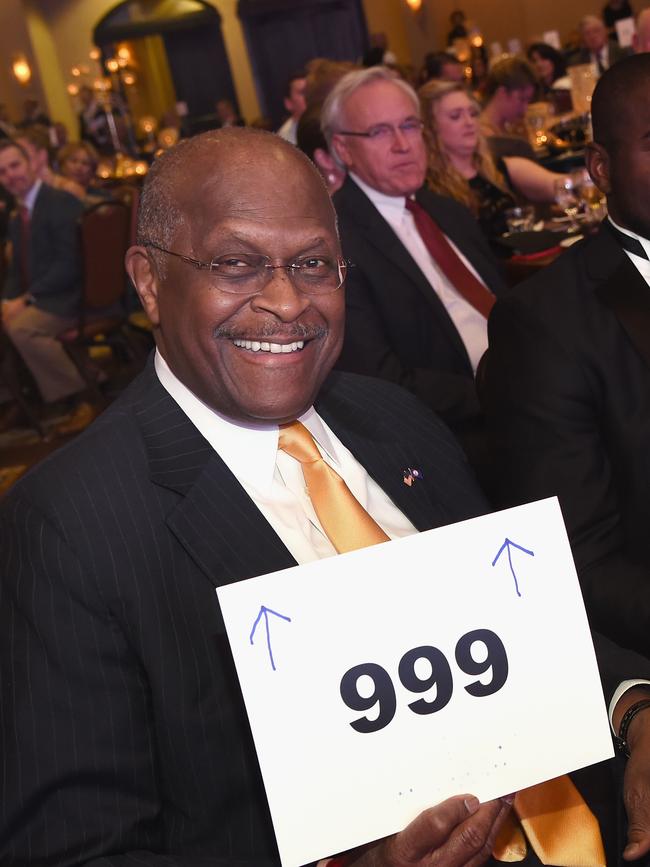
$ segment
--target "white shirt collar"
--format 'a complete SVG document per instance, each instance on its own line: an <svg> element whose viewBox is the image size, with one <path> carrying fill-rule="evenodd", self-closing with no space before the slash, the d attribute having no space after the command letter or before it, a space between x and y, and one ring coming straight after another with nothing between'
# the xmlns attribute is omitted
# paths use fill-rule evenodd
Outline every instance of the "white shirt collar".
<svg viewBox="0 0 650 867"><path fill-rule="evenodd" d="M608 215L608 218L612 225L620 232L628 236L637 240L642 246L648 256L648 260L643 260L641 257L637 256L633 253L628 254L633 257L634 262L640 261L641 262L650 260L650 240L643 237L626 228L623 227L618 224Z"/></svg>
<svg viewBox="0 0 650 867"><path fill-rule="evenodd" d="M24 207L26 207L31 215L37 197L43 182L38 177L35 182L23 199L21 203Z"/></svg>
<svg viewBox="0 0 650 867"><path fill-rule="evenodd" d="M156 373L161 383L185 414L219 455L240 482L265 494L270 490L275 470L278 447L278 425L248 424L228 418L207 405L176 377L158 350L156 350L154 362ZM335 449L322 421L312 406L297 419L308 429L318 444L334 464L339 464Z"/></svg>
<svg viewBox="0 0 650 867"><path fill-rule="evenodd" d="M396 196L391 196L383 193L371 187L363 181L354 173L350 172L349 176L373 203L377 209L383 212L386 209L391 209L395 211L403 212L405 208L406 197L404 195Z"/></svg>

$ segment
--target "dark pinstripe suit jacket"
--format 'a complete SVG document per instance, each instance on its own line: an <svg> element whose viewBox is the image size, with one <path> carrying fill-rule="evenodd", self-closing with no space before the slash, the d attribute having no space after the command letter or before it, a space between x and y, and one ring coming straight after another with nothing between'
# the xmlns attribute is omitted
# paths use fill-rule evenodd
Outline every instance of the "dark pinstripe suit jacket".
<svg viewBox="0 0 650 867"><path fill-rule="evenodd" d="M214 589L217 585L295 565L291 555L224 464L165 391L150 367L84 435L35 469L17 485L0 510L0 733L0 861L3 865L250 864L276 863L277 855L255 755ZM419 530L441 525L484 512L487 506L449 432L409 394L389 384L348 374L333 374L317 405L322 416ZM409 487L403 484L403 469L409 465L422 470L423 482Z"/></svg>

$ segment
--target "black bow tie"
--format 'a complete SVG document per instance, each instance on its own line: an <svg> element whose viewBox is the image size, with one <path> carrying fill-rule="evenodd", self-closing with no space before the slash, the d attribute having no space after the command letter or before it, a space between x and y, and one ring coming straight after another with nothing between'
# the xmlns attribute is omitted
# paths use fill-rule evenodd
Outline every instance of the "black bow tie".
<svg viewBox="0 0 650 867"><path fill-rule="evenodd" d="M607 225L609 229L623 248L627 251L637 256L646 260L650 259L643 246L639 240L621 231L614 226L611 221L607 220Z"/></svg>

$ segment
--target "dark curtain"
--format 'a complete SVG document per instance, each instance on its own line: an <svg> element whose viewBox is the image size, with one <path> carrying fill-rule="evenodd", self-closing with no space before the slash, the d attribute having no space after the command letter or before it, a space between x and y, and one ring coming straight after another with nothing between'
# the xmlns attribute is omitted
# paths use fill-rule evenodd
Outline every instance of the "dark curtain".
<svg viewBox="0 0 650 867"><path fill-rule="evenodd" d="M321 57L337 60L359 60L367 48L367 30L360 0L240 0L238 10L245 32L263 114L271 118L275 129L284 119L283 97L288 77L312 58Z"/></svg>
<svg viewBox="0 0 650 867"><path fill-rule="evenodd" d="M189 114L188 122L189 132L197 132L216 125L214 118L215 102L222 98L229 99L238 110L230 69L221 32L220 22L216 17L209 25L162 33L171 73L178 100L187 103Z"/></svg>

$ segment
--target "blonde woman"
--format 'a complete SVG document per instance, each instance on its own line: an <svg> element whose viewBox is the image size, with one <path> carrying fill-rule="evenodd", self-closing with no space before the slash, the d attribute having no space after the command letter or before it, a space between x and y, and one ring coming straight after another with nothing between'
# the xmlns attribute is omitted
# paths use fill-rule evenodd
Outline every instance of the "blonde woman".
<svg viewBox="0 0 650 867"><path fill-rule="evenodd" d="M486 233L492 237L501 234L506 228L504 212L519 202L554 202L556 193L555 183L564 176L550 171L523 157L504 157L495 162L490 153L485 137L481 134L479 126L480 107L462 83L430 81L419 90L428 156L428 184L434 192L454 198L467 206L474 212Z"/></svg>

